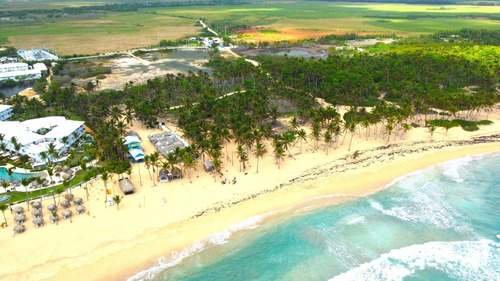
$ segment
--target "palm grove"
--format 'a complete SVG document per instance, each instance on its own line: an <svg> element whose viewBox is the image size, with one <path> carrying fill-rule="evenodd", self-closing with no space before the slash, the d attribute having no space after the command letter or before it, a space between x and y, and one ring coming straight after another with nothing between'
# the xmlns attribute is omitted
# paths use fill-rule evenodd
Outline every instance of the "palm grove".
<svg viewBox="0 0 500 281"><path fill-rule="evenodd" d="M449 128L458 124L469 130L477 129L477 114L482 110L490 110L498 101L499 64L500 48L495 46L465 44L412 43L394 45L370 52L331 55L326 59L307 59L289 57L261 55L255 58L261 63L258 68L242 59L224 59L214 54L209 64L214 69L212 77L202 72L163 76L149 80L144 84L128 83L123 90L99 90L91 86L86 93L77 93L75 86L63 87L53 82L41 96L45 103L20 97L10 99L16 118L28 118L56 114L82 118L95 133L98 146L97 153L106 170L119 174L127 171L126 149L121 140L126 132L127 123L132 123L136 117L146 126L154 126L158 118L174 117L191 145L184 149L178 149L163 159L158 154L148 155L146 165L153 169L153 175L162 168L184 168L189 177L199 157L211 160L216 170L221 171L224 157L229 157L226 142L233 141L237 144L236 157L243 172L251 156L255 157L258 172L258 161L267 154L273 154L278 168L294 145L303 142L313 141L313 150L323 149L325 153L345 142L351 147L352 137L364 130L366 138L385 137L388 144L392 138L401 137L416 124L413 118L423 115L431 135L437 126ZM291 116L291 121L284 129L276 130L277 117L282 115ZM347 105L351 109L342 116L337 111L337 105ZM317 98L323 98L333 106L324 108L318 105ZM224 98L218 98L232 90L238 93ZM269 139L272 147L264 146L265 139ZM465 91L464 87L474 86L474 91ZM374 106L373 110L367 111L364 106ZM308 133L300 125L310 126Z"/></svg>

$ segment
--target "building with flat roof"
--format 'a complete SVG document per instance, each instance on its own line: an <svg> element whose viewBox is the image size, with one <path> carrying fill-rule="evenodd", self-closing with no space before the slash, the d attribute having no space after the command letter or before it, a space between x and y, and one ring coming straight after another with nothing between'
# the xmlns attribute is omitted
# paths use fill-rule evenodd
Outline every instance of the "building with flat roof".
<svg viewBox="0 0 500 281"><path fill-rule="evenodd" d="M4 121L8 120L9 117L12 116L13 112L12 107L11 105L6 105L0 104L0 121Z"/></svg>
<svg viewBox="0 0 500 281"><path fill-rule="evenodd" d="M48 152L50 143L54 145L56 151L60 153L69 149L73 143L77 141L85 132L84 122L80 121L67 120L66 117L58 116L47 117L32 119L21 122L17 121L4 121L0 122L0 134L4 134L4 140L7 150L13 152L17 152L11 140L14 136L21 147L18 153L27 155L36 162L45 162L41 155L42 152Z"/></svg>
<svg viewBox="0 0 500 281"><path fill-rule="evenodd" d="M0 81L11 79L16 81L20 81L32 79L39 79L42 75L42 71L47 71L47 67L42 63L37 63L30 67L27 63L23 63L17 62L19 63L14 63L0 64Z"/></svg>
<svg viewBox="0 0 500 281"><path fill-rule="evenodd" d="M53 60L57 60L60 58L57 56L52 54L46 50L42 49L36 49L26 50L22 49L24 50L18 50L18 55L22 57L24 59L28 61L34 61Z"/></svg>
<svg viewBox="0 0 500 281"><path fill-rule="evenodd" d="M184 148L190 145L184 139L175 133L165 126L161 125L164 132L157 134L147 136L154 145L158 151L162 153L166 158L169 153L173 153L176 147Z"/></svg>

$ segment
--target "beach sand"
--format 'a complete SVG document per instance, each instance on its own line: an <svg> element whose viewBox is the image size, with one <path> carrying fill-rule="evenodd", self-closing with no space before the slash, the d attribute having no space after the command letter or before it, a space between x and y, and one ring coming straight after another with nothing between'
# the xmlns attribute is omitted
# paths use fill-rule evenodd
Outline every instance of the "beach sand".
<svg viewBox="0 0 500 281"><path fill-rule="evenodd" d="M386 139L369 137L366 142L364 129L353 139L352 150L348 151L349 135L343 145L336 150L331 148L327 156L320 141L320 150L312 152L312 141L303 144L303 153L299 153L300 142L292 150L293 159L287 156L279 170L273 158L271 144L265 143L269 153L260 162L258 175L256 171L256 158L250 154L250 165L245 172L239 172L239 163L234 152L234 165L225 158L223 164L224 177L232 180L235 176L238 183L222 185L220 176L215 183L212 176L203 171L201 158L192 176L192 185L186 174L183 179L154 185L144 164L134 164L131 179L136 187L136 194L124 196L119 210L114 206L104 206L105 194L102 179L89 184L90 201L85 200L85 189L74 190L75 195L83 198L88 213L73 216L72 223L68 220L61 220L58 225L49 224L46 206L54 201L50 198L45 200L43 206L46 225L38 229L33 226L31 214L27 213L26 232L11 237L13 226L13 215L5 211L10 226L0 230L0 241L4 255L0 269L0 280L124 280L140 271L155 265L159 258L175 251L180 251L194 242L226 228L250 217L278 210L284 211L300 204L316 204L311 199L339 195L363 195L376 192L398 177L434 164L466 155L500 151L500 114L496 112L489 115L494 124L486 126L475 132L466 132L459 128L451 128L446 136L444 129L438 128L432 138L425 127L411 130L403 140L391 138L389 147L385 146ZM132 129L141 135L146 154L152 153L155 149L145 136L161 131L146 129L135 123ZM117 184L118 176L114 175L107 187L117 194L123 195ZM234 147L231 143L228 147L228 158L232 158ZM484 112L479 119L487 118Z"/></svg>

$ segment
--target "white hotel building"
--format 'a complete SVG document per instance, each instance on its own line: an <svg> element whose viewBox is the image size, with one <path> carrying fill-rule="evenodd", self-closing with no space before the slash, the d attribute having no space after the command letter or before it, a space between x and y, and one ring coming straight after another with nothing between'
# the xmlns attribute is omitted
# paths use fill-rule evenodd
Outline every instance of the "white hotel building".
<svg viewBox="0 0 500 281"><path fill-rule="evenodd" d="M4 121L0 122L0 134L4 134L4 141L9 151L16 152L11 140L13 136L21 146L19 153L26 154L36 162L39 163L44 161L39 153L44 151L48 151L49 144L54 144L55 150L60 153L69 149L73 143L79 139L86 131L84 126L84 122L80 121L66 120L66 117L55 116L47 117L27 120L22 122L16 121ZM63 137L67 137L66 143L63 143Z"/></svg>
<svg viewBox="0 0 500 281"><path fill-rule="evenodd" d="M6 105L0 104L0 121L6 121L9 117L13 115L12 105Z"/></svg>
<svg viewBox="0 0 500 281"><path fill-rule="evenodd" d="M41 77L41 71L47 71L47 67L42 63L36 63L31 67L26 63L9 63L7 64L0 64L0 81L11 79L16 81L20 81L30 79L37 79Z"/></svg>

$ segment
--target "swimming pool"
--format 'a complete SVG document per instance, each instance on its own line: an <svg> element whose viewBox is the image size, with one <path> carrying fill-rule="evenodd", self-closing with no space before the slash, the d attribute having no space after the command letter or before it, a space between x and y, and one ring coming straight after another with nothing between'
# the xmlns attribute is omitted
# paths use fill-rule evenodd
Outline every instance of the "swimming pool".
<svg viewBox="0 0 500 281"><path fill-rule="evenodd" d="M5 167L0 167L0 179L9 180L7 179L16 180L21 180L24 178L30 178L40 176L44 174L42 173L32 173L28 174L24 173L20 173L14 172L11 177L8 174L7 169L3 168Z"/></svg>

